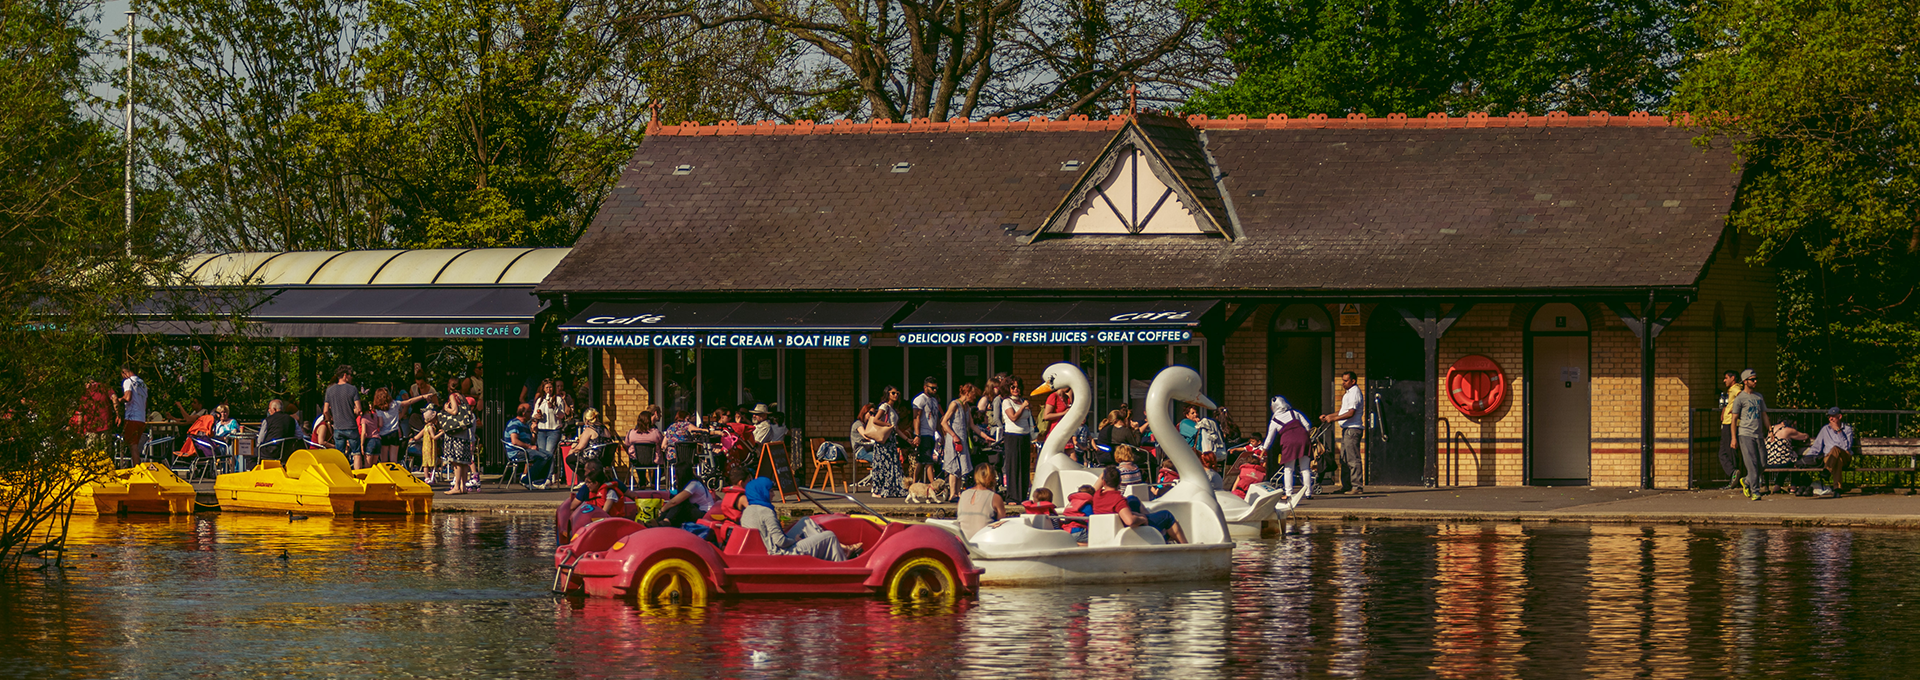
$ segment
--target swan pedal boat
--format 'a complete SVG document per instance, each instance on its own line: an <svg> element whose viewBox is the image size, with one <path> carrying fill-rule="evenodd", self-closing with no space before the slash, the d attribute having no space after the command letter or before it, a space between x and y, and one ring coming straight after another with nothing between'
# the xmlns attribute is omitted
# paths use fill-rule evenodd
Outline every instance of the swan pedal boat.
<svg viewBox="0 0 1920 680"><path fill-rule="evenodd" d="M284 465L280 461L266 460L249 471L218 475L214 487L222 511L257 512L290 512L343 515L360 514L426 514L430 512L434 491L401 466L391 463L381 463L369 468L351 471L345 455L334 449L303 449L291 453Z"/></svg>
<svg viewBox="0 0 1920 680"><path fill-rule="evenodd" d="M811 518L845 544L863 544L862 553L839 563L804 555L769 555L759 531L737 525L737 514L724 509L734 496L728 494L714 512L727 518L710 524L725 541L724 548L678 527L647 527L625 518L601 518L576 531L573 540L555 548L554 592L631 599L647 606L699 606L718 596L880 595L898 601L951 602L978 594L981 571L969 559L967 549L956 536L934 527L886 520L876 515L816 514ZM854 500L843 494L803 488L803 497L818 504L817 495Z"/></svg>
<svg viewBox="0 0 1920 680"><path fill-rule="evenodd" d="M71 506L73 513L111 515L126 513L139 513L183 515L192 513L196 492L191 485L166 466L155 462L147 462L109 473L101 479L84 484L76 490Z"/></svg>
<svg viewBox="0 0 1920 680"><path fill-rule="evenodd" d="M1275 485L1262 483L1249 488L1245 500L1229 491L1215 489L1215 498L1229 529L1230 537L1237 539L1256 539L1278 532L1280 523L1302 500L1304 493L1297 493L1290 497ZM1096 486L1103 469L1084 466L1065 454L1064 440L1057 451L1053 448L1051 433L1034 472L1035 488L1049 488L1056 499L1063 499L1083 485ZM1063 371L1056 376L1050 366L1048 376L1035 394L1045 394L1061 387L1073 388L1075 395L1092 394L1090 385L1076 367L1070 373ZM1061 422L1083 422L1090 405L1086 400L1076 398ZM1168 442L1168 437L1155 430L1156 440ZM1145 498L1145 493L1134 494L1130 488L1129 494ZM1183 441L1174 429L1173 438ZM1181 469L1182 479L1188 473ZM1208 407L1213 408L1212 402L1206 401Z"/></svg>
<svg viewBox="0 0 1920 680"><path fill-rule="evenodd" d="M1215 407L1203 393L1201 377L1189 367L1173 366L1161 371L1151 383L1146 401L1150 428L1163 444L1164 453L1180 473L1180 481L1159 498L1142 503L1148 511L1170 511L1189 541L1184 544L1168 544L1160 532L1149 527L1122 527L1116 514L1086 517L1088 544L1082 547L1047 515L1019 515L988 524L965 543L975 562L986 569L981 581L987 585L1040 585L1125 583L1226 579L1230 573L1233 533L1199 457L1179 436L1168 414L1175 399ZM1035 474L1035 488L1051 488L1057 500L1082 484L1096 485L1101 470L1083 467L1063 453L1073 432L1057 426L1047 436ZM1090 407L1091 389L1083 373L1073 364L1058 363L1048 367L1034 396L1071 386L1076 397L1061 422L1083 422ZM930 521L959 536L957 521ZM1136 486L1132 495L1143 497Z"/></svg>

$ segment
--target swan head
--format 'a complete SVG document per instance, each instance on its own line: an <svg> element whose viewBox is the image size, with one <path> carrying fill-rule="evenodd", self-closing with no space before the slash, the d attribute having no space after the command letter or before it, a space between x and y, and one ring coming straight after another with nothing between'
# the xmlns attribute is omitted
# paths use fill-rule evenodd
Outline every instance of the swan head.
<svg viewBox="0 0 1920 680"><path fill-rule="evenodd" d="M1072 387L1073 383L1068 374L1068 370L1079 371L1070 364L1060 363L1049 366L1043 373L1041 383L1032 391L1030 396L1038 397L1047 395L1055 391Z"/></svg>
<svg viewBox="0 0 1920 680"><path fill-rule="evenodd" d="M1218 408L1204 393L1204 382L1199 374L1192 369L1182 366L1173 366L1163 371L1162 375L1168 382L1166 395L1174 401L1197 404L1209 410Z"/></svg>

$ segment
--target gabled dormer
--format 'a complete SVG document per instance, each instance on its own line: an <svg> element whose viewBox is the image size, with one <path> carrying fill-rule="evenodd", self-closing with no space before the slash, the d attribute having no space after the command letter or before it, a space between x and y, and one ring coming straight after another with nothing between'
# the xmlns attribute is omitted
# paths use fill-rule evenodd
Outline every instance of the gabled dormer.
<svg viewBox="0 0 1920 680"><path fill-rule="evenodd" d="M1207 151L1204 132L1191 127L1183 119L1153 114L1131 116L1074 184L1063 201L1032 236L1031 240L1092 236L1157 236L1180 235L1233 239L1236 234L1231 207L1220 185L1221 176Z"/></svg>

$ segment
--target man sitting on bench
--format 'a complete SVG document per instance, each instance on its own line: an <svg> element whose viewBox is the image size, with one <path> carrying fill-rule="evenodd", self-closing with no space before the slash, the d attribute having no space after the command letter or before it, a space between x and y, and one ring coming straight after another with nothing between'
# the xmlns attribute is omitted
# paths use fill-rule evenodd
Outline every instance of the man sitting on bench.
<svg viewBox="0 0 1920 680"><path fill-rule="evenodd" d="M1832 496L1842 492L1842 471L1850 465L1855 432L1851 426L1844 423L1842 413L1839 407L1831 407L1827 412L1828 424L1822 427L1813 439L1809 452L1822 457L1825 469L1829 472L1831 485L1829 493L1820 495Z"/></svg>

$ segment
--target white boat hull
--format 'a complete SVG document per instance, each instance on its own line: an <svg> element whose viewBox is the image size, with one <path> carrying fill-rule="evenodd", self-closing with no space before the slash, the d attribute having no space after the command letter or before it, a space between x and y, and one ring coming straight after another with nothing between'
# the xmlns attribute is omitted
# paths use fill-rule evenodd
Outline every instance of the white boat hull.
<svg viewBox="0 0 1920 680"><path fill-rule="evenodd" d="M1036 586L1224 580L1230 575L1232 544L1086 547L994 557L973 553L971 558L975 566L985 568L981 584L995 586Z"/></svg>

